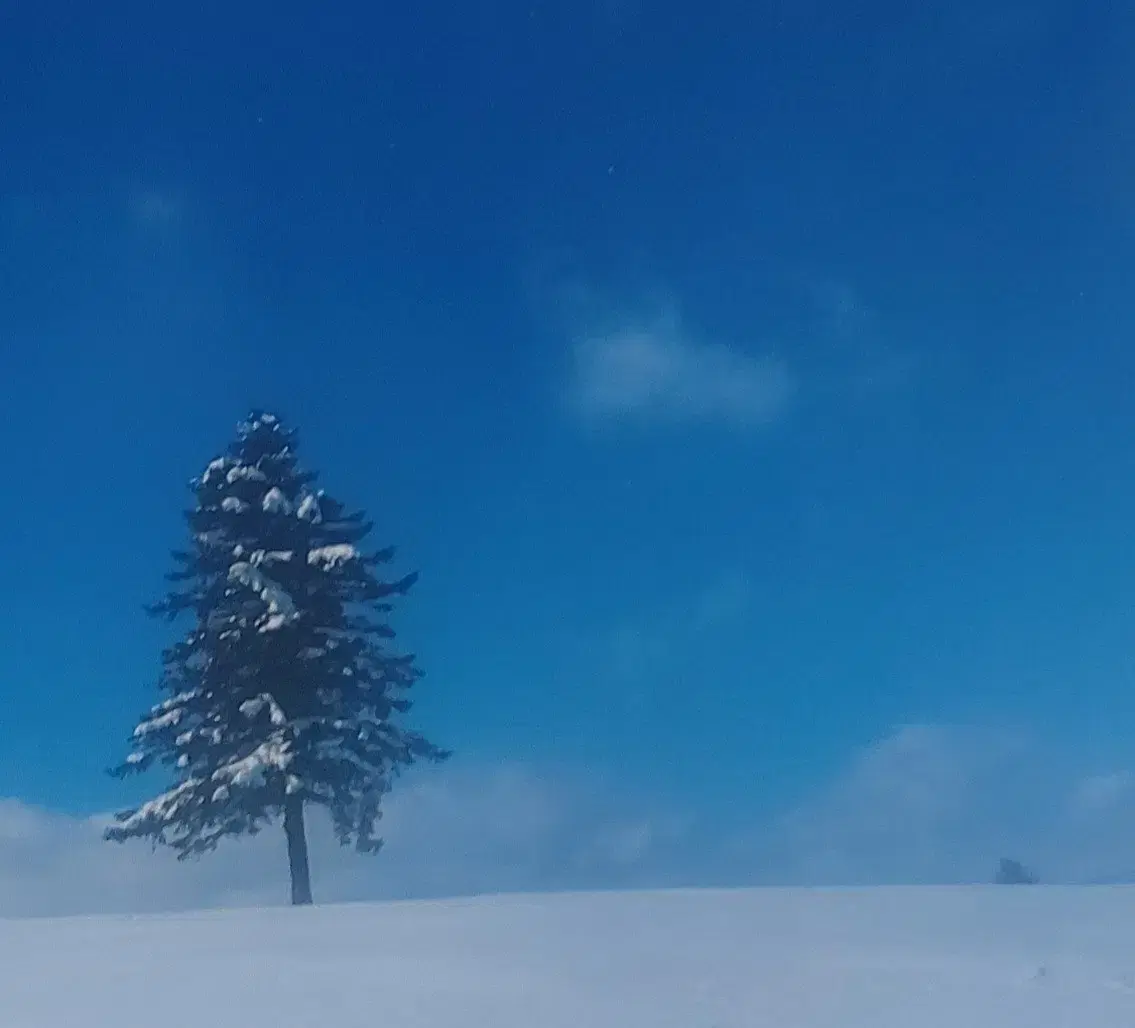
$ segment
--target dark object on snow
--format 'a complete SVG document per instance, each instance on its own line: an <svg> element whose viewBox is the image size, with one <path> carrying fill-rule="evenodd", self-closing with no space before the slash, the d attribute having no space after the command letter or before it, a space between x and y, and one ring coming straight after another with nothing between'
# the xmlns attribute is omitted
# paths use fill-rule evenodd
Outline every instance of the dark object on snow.
<svg viewBox="0 0 1135 1028"><path fill-rule="evenodd" d="M311 805L325 807L339 843L377 852L380 803L400 769L421 760L440 760L449 755L400 723L411 705L407 693L421 676L412 657L388 649L394 634L387 621L393 600L412 587L416 574L385 582L377 574L394 556L393 547L369 552L357 548L373 527L361 512L352 512L314 485L316 475L298 466L295 435L272 414L256 411L239 428L237 439L192 482L197 504L187 514L189 547L174 552L173 590L148 612L173 620L185 614L191 621L187 634L164 651L159 686L164 698L138 721L127 761L111 773L123 777L160 765L173 777L169 789L143 805L121 812L105 837L116 842L136 837L172 847L181 860L212 851L223 837L255 834L268 824L284 821L294 905L312 902L304 814Z"/></svg>
<svg viewBox="0 0 1135 1028"><path fill-rule="evenodd" d="M1001 885L1032 885L1038 883L1038 879L1019 862L1013 859L1003 858L999 864L994 879L994 884Z"/></svg>

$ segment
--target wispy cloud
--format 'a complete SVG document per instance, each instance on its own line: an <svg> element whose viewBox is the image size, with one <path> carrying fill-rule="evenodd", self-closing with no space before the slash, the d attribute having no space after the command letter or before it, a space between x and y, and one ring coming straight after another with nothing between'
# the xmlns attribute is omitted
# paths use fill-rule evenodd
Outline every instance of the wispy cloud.
<svg viewBox="0 0 1135 1028"><path fill-rule="evenodd" d="M741 429L772 423L786 411L795 388L794 376L783 362L771 357L754 355L721 343L698 341L671 323L647 327L630 324L604 334L589 335L575 343L569 397L576 411L589 423L627 419L651 422L721 422Z"/></svg>
<svg viewBox="0 0 1135 1028"><path fill-rule="evenodd" d="M765 879L813 884L936 883L988 881L1000 857L1020 859L1049 882L1135 881L1135 776L1126 768L1105 772L1084 768L1062 748L1017 732L947 725L906 725L855 754L842 771L776 823L759 830L751 841L750 858L760 861Z"/></svg>
<svg viewBox="0 0 1135 1028"><path fill-rule="evenodd" d="M1135 776L1127 771L1088 775L1075 786L1070 801L1071 813L1076 814L1095 814L1112 812L1122 805L1130 805L1135 797Z"/></svg>
<svg viewBox="0 0 1135 1028"><path fill-rule="evenodd" d="M1034 823L1027 831L1019 831L1028 767L1020 758L1023 741L1013 733L938 725L908 725L860 750L829 783L804 800L769 831L772 869L790 880L809 883L940 882L982 880L993 864L1005 848L1035 847Z"/></svg>

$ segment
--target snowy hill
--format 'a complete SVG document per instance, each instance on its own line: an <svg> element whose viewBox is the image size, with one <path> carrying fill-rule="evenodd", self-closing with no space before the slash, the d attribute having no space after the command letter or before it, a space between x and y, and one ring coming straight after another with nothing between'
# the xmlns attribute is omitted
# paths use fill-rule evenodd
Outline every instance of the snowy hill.
<svg viewBox="0 0 1135 1028"><path fill-rule="evenodd" d="M1135 1025L1135 889L986 888L956 889L765 890L554 895L300 909L262 909L159 917L0 921L0 1022L8 1028L58 1028L63 1025L123 1028L253 1028L357 1028L387 1025L402 1028L879 1028L1105 1028Z"/></svg>

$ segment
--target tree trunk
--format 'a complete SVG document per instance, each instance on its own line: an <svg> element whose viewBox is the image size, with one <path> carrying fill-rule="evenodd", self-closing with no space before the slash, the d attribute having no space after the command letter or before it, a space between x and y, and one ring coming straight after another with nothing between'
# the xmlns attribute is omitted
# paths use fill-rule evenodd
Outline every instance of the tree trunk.
<svg viewBox="0 0 1135 1028"><path fill-rule="evenodd" d="M308 905L313 902L310 880L308 853L304 822L303 802L301 798L289 796L285 799L284 812L284 826L287 843L291 882L292 905Z"/></svg>

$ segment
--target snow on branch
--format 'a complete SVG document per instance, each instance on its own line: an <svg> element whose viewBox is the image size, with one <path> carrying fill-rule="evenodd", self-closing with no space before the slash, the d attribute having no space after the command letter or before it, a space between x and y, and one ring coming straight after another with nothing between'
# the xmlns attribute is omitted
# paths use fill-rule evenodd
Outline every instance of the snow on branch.
<svg viewBox="0 0 1135 1028"><path fill-rule="evenodd" d="M154 758L157 751L168 744L173 729L177 728L191 711L188 705L203 694L201 689L195 689L182 692L151 708L150 716L140 721L133 731L133 737L136 741L137 748L127 756L125 766L138 770L145 769ZM180 731L173 745L181 749L196 733L195 728ZM169 731L170 736L161 737Z"/></svg>
<svg viewBox="0 0 1135 1028"><path fill-rule="evenodd" d="M263 693L257 697L244 701L239 708L241 714L250 720L255 719L266 706L269 711L271 723L277 726L281 726L287 724L287 717L272 695L268 693Z"/></svg>
<svg viewBox="0 0 1135 1028"><path fill-rule="evenodd" d="M176 726L180 721L184 712L181 707L174 707L141 722L134 728L133 737L139 739L152 733Z"/></svg>
<svg viewBox="0 0 1135 1028"><path fill-rule="evenodd" d="M262 743L246 756L222 765L212 773L211 779L221 787L231 786L242 787L263 785L269 772L274 771L285 771L294 759L289 742L284 739L274 738Z"/></svg>
<svg viewBox="0 0 1135 1028"><path fill-rule="evenodd" d="M207 485L217 475L224 474L233 463L232 458L226 457L218 457L209 463L200 477L200 484Z"/></svg>
<svg viewBox="0 0 1135 1028"><path fill-rule="evenodd" d="M238 561L229 567L228 578L256 592L267 606L268 616L260 631L273 631L298 617L293 600L286 590L276 583L250 562Z"/></svg>
<svg viewBox="0 0 1135 1028"><path fill-rule="evenodd" d="M236 464L227 471L226 480L230 485L242 480L262 482L268 481L266 475L257 467L253 465L243 464Z"/></svg>
<svg viewBox="0 0 1135 1028"><path fill-rule="evenodd" d="M349 544L337 544L314 548L309 551L307 558L308 564L326 571L332 570L358 558L359 554L356 548Z"/></svg>
<svg viewBox="0 0 1135 1028"><path fill-rule="evenodd" d="M202 783L202 779L190 778L183 783L143 804L129 816L122 820L116 830L122 835L137 834L151 827L160 829L161 824L173 821L191 801L196 790Z"/></svg>
<svg viewBox="0 0 1135 1028"><path fill-rule="evenodd" d="M322 513L317 494L308 492L304 494L296 510L296 517L314 524L320 524L322 520Z"/></svg>
<svg viewBox="0 0 1135 1028"><path fill-rule="evenodd" d="M261 412L251 417L238 423L237 427L239 436L244 439L259 429L264 428L274 431L279 431L280 427L279 419L274 415L268 412Z"/></svg>
<svg viewBox="0 0 1135 1028"><path fill-rule="evenodd" d="M182 707L188 703L200 697L202 693L202 689L197 688L183 691L159 703L151 708L151 713L155 715L168 711L176 707Z"/></svg>
<svg viewBox="0 0 1135 1028"><path fill-rule="evenodd" d="M273 486L264 496L262 502L262 507L265 512L270 513L281 513L286 514L291 513L291 503L280 488Z"/></svg>
<svg viewBox="0 0 1135 1028"><path fill-rule="evenodd" d="M287 550L283 551L258 549L252 552L248 560L254 567L269 566L273 564L290 562L293 558L293 551Z"/></svg>

